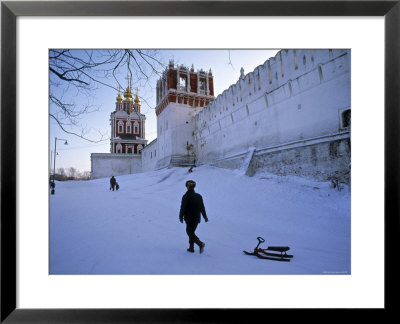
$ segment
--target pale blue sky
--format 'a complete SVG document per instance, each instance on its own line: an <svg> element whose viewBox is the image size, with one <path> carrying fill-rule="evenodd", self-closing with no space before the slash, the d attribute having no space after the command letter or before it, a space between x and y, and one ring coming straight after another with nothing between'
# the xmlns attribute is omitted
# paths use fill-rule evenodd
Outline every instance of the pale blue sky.
<svg viewBox="0 0 400 324"><path fill-rule="evenodd" d="M108 139L100 143L93 143L63 132L51 118L50 125L49 153L54 150L54 143L55 137L68 140L68 145L64 145L64 141L57 141L57 148L56 169L73 167L81 171L90 171L90 153L109 153L110 113L114 111L117 92L110 87L100 87L85 97L75 97L76 102L89 102L98 109L94 112L81 116L80 122L85 125L88 132L87 136L94 139L100 138L99 132L105 135ZM278 50L260 50L161 50L159 55L165 64L172 58L176 64L182 64L189 67L193 64L195 70L200 69L207 71L211 68L214 78L214 92L216 97L232 84L236 83L240 75L240 68L244 68L245 74L252 71L271 57L275 56ZM144 88L139 86L139 95L147 100L147 104L142 100L141 112L146 115L146 138L149 144L157 135L156 131L155 98L155 87L158 76L154 76ZM119 81L126 88L127 82L125 74L120 76ZM116 82L110 79L109 82ZM136 88L137 84L131 87ZM54 167L52 162L51 169Z"/></svg>

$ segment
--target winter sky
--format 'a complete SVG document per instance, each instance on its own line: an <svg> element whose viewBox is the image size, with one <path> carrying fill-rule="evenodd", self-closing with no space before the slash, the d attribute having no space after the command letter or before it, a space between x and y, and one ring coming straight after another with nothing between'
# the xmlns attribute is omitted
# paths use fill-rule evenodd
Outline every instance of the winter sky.
<svg viewBox="0 0 400 324"><path fill-rule="evenodd" d="M115 104L117 92L109 87L100 86L97 90L90 94L92 104L99 109L92 113L81 116L80 122L84 125L89 132L87 136L94 139L100 138L99 133L104 134L106 139L99 143L88 142L76 136L64 133L52 119L50 119L49 159L51 159L55 138L68 140L68 145L64 145L64 141L57 141L56 169L73 167L80 171L90 171L90 153L109 153L110 124L109 120L111 112L115 110ZM240 68L244 68L245 74L253 71L257 66L262 64L271 57L275 56L278 50L231 50L227 49L215 50L173 50L160 50L159 57L166 65L172 58L175 64L182 64L189 67L193 64L195 70L200 69L207 71L211 68L214 78L214 91L216 97L232 84L236 83L240 75ZM141 112L146 115L146 138L149 143L158 136L156 130L157 125L155 112L154 108L156 104L155 88L158 77L155 75L144 87L133 84L132 89L139 88L139 94L142 99ZM120 85L127 87L126 73L120 73L119 78ZM88 99L84 96L77 96L74 101L84 104ZM50 166L53 168L53 161ZM115 83L115 88L119 87Z"/></svg>

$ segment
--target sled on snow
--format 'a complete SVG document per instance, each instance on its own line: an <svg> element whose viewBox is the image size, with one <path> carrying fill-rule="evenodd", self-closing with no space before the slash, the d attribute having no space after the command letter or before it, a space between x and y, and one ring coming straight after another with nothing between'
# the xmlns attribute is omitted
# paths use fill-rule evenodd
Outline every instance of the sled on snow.
<svg viewBox="0 0 400 324"><path fill-rule="evenodd" d="M243 251L246 255L251 255L256 256L261 259L265 259L277 261L281 261L290 262L291 258L293 258L293 255L290 255L286 253L291 248L287 246L269 246L265 249L259 248L260 244L265 242L265 240L261 237L257 237L258 243L256 247L254 248L253 252Z"/></svg>

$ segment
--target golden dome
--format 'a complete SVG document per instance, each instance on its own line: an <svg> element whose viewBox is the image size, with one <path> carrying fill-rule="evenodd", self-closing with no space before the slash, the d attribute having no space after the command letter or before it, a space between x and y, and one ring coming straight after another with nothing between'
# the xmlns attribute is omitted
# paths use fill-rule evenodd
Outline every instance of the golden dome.
<svg viewBox="0 0 400 324"><path fill-rule="evenodd" d="M116 97L117 102L120 102L118 103L122 102L123 99L120 93L118 93L117 99Z"/></svg>
<svg viewBox="0 0 400 324"><path fill-rule="evenodd" d="M137 93L136 92L136 96L134 101L136 104L140 104L140 100Z"/></svg>
<svg viewBox="0 0 400 324"><path fill-rule="evenodd" d="M132 99L132 93L130 88L129 85L124 93L124 97L130 100Z"/></svg>

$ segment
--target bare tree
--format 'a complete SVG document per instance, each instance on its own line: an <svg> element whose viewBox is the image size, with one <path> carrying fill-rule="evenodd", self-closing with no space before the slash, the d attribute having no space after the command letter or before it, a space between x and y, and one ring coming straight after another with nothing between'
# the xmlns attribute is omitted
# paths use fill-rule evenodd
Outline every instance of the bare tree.
<svg viewBox="0 0 400 324"><path fill-rule="evenodd" d="M81 178L85 180L89 180L90 178L90 171L83 171L81 175Z"/></svg>
<svg viewBox="0 0 400 324"><path fill-rule="evenodd" d="M58 168L57 171L58 174L62 176L65 176L66 175L65 170L64 168Z"/></svg>
<svg viewBox="0 0 400 324"><path fill-rule="evenodd" d="M155 50L132 50L128 49L106 50L82 50L60 49L49 49L49 72L50 88L49 92L50 108L50 116L64 132L71 134L92 142L99 142L107 139L102 133L97 140L86 137L88 131L81 121L83 115L96 111L98 107L94 106L90 100L97 89L103 86L112 88L118 91L121 85L118 79L121 75L127 76L132 84L147 86L152 76L161 74L166 65L159 58L159 52ZM141 98L144 103L146 98ZM84 104L82 99L87 99Z"/></svg>
<svg viewBox="0 0 400 324"><path fill-rule="evenodd" d="M68 167L68 177L74 179L72 178L76 178L78 172L74 167L70 167L69 169Z"/></svg>

